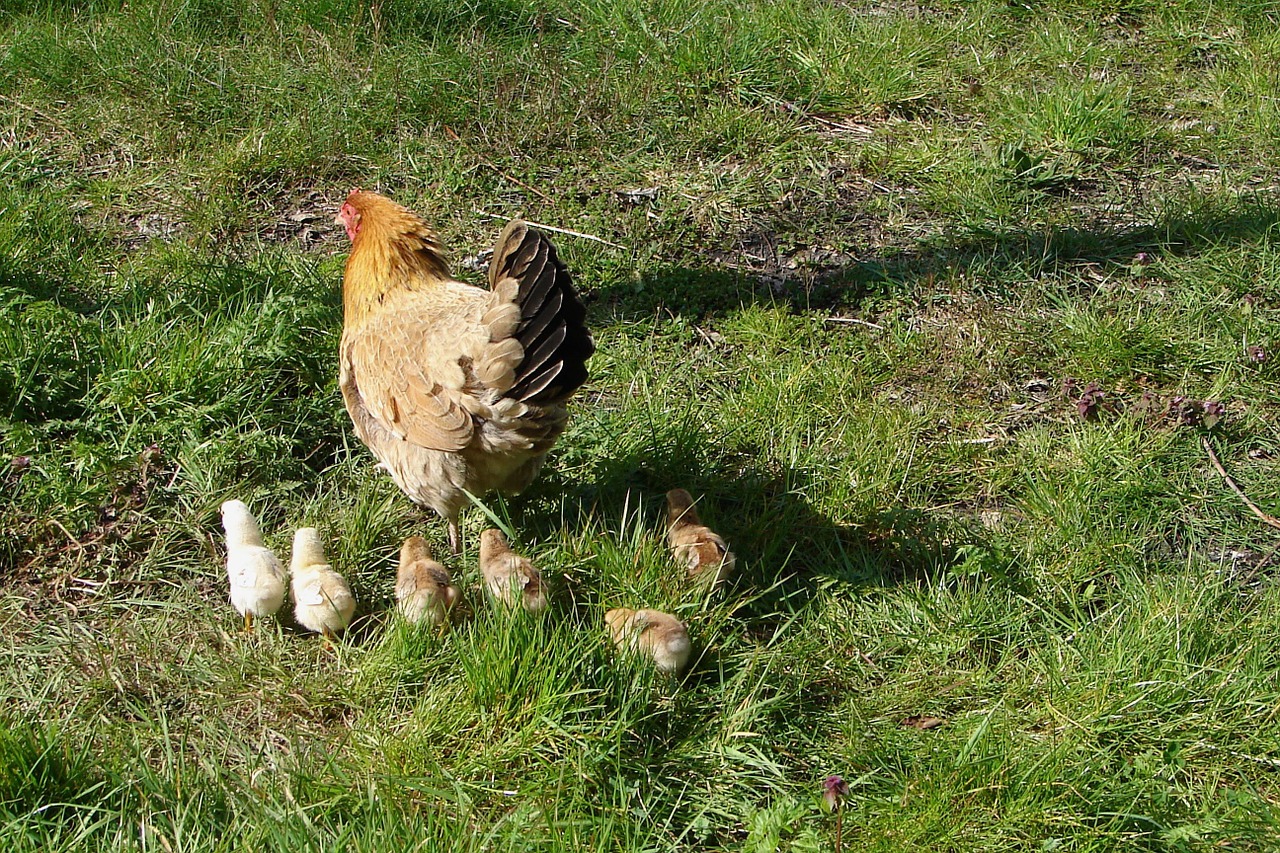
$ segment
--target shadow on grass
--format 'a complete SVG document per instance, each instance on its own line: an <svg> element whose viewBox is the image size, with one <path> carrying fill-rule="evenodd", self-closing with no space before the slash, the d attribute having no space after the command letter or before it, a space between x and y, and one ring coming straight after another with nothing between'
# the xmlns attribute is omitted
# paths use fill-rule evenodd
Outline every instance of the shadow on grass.
<svg viewBox="0 0 1280 853"><path fill-rule="evenodd" d="M725 597L762 591L741 614L762 637L770 635L777 622L803 609L821 585L871 587L937 576L961 560L966 549L990 549L979 527L963 520L905 507L852 507L850 523L835 521L815 507L809 497L817 487L812 474L804 470L774 468L744 454L728 454L703 431L675 431L670 441L661 436L626 447L608 457L589 482L549 469L513 507L525 528L539 538L554 538L563 523L558 503L577 508L583 519L597 514L616 519L625 506L644 505L645 522L659 539L665 528L665 493L673 487L687 488L696 498L702 520L725 537L738 559L738 571L725 587ZM592 601L589 589L583 600Z"/></svg>
<svg viewBox="0 0 1280 853"><path fill-rule="evenodd" d="M1101 268L1100 272L1129 268L1141 252L1150 258L1190 256L1214 246L1266 242L1280 225L1280 208L1262 199L1220 201L1203 197L1146 225L1057 226L1038 229L979 230L962 237L937 238L896 253L872 253L865 257L802 250L779 254L776 235L759 232L742 237L728 253L707 254L707 266L683 266L651 271L638 284L599 291L593 295L617 316L628 318L649 316L659 309L700 317L712 316L753 304L788 306L794 310L853 308L869 298L909 295L930 287L938 279L960 275L977 279L976 289L997 293L1021 287L1030 279L1087 266Z"/></svg>

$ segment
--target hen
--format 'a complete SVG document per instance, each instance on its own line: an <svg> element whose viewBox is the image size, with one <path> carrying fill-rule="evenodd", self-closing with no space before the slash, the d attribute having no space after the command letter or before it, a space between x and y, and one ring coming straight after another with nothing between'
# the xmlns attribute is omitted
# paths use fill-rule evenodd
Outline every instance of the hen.
<svg viewBox="0 0 1280 853"><path fill-rule="evenodd" d="M340 387L356 432L411 501L433 509L448 522L450 545L455 554L460 548L458 517L470 494L478 496L496 490L512 495L530 485L567 422L566 403L587 378L586 362L594 350L583 307L549 238L516 219L498 237L488 275L489 291L453 279L439 239L417 215L379 194L358 190L351 193L337 215L352 242L343 285L344 325L340 346Z"/></svg>

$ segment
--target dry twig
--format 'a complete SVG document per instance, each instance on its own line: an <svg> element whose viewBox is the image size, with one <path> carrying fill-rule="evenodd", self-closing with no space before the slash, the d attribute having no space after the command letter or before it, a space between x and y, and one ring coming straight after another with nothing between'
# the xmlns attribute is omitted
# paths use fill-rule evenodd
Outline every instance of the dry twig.
<svg viewBox="0 0 1280 853"><path fill-rule="evenodd" d="M528 220L524 220L528 226L552 232L594 241L618 249L626 249L621 245L596 236L580 232L548 225ZM483 211L475 210L477 214L494 220L504 220L509 218Z"/></svg>
<svg viewBox="0 0 1280 853"><path fill-rule="evenodd" d="M846 324L852 324L861 325L870 328L883 331L884 327L873 322L850 317L828 316L825 320L828 322Z"/></svg>
<svg viewBox="0 0 1280 853"><path fill-rule="evenodd" d="M1208 436L1202 436L1202 443L1214 468L1222 477L1230 488L1259 519L1270 526L1280 529L1280 520L1264 511L1255 504L1231 478L1221 463L1211 445Z"/></svg>

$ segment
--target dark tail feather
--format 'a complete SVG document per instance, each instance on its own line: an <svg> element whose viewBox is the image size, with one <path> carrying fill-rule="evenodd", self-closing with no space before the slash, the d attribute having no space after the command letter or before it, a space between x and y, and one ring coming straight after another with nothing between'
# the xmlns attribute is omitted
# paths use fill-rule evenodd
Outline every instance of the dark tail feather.
<svg viewBox="0 0 1280 853"><path fill-rule="evenodd" d="M507 277L515 277L518 283L516 300L521 308L521 319L515 333L525 350L524 358L516 369L515 381L507 395L535 405L546 405L565 401L587 380L586 361L594 351L594 344L585 323L586 310L575 292L569 273L560 261L553 245L545 235L516 220L508 224L499 238L490 270L490 286Z"/></svg>

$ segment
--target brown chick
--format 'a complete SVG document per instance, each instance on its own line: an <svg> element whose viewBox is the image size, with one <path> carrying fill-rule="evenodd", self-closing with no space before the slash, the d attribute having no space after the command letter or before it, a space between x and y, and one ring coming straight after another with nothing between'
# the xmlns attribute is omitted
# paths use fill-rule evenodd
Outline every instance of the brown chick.
<svg viewBox="0 0 1280 853"><path fill-rule="evenodd" d="M692 497L688 491L678 488L667 492L668 516L668 543L673 556L677 562L686 567L690 577L708 582L713 586L723 582L732 572L736 563L735 555L730 552L724 539L704 525L694 509Z"/></svg>
<svg viewBox="0 0 1280 853"><path fill-rule="evenodd" d="M566 403L588 377L586 362L594 350L582 304L549 238L516 219L498 237L488 275L489 290L454 280L438 238L416 214L378 194L356 190L348 196L337 217L352 241L343 283L344 324L340 347L340 385L355 431L408 498L447 519L452 552L460 551L459 515L470 494L518 493L531 483L567 423Z"/></svg>
<svg viewBox="0 0 1280 853"><path fill-rule="evenodd" d="M639 652L651 658L660 671L671 674L677 673L685 667L691 654L691 645L687 630L683 623L671 614L651 609L632 610L625 608L608 610L604 618L611 637L616 647L625 652Z"/></svg>
<svg viewBox="0 0 1280 853"><path fill-rule="evenodd" d="M482 533L480 541L480 567L487 586L495 598L509 605L514 605L518 600L529 612L537 612L546 608L548 602L540 572L528 559L513 552L500 530L490 528Z"/></svg>
<svg viewBox="0 0 1280 853"><path fill-rule="evenodd" d="M413 536L406 539L401 548L395 593L401 612L408 621L416 624L426 621L437 626L444 624L448 617L448 611L460 600L460 591L451 582L450 574L442 564L434 560L427 542L420 537Z"/></svg>

